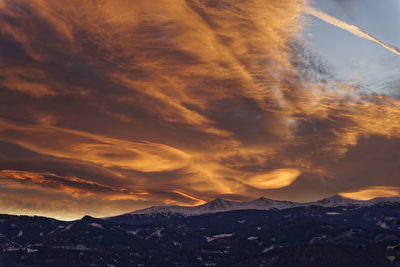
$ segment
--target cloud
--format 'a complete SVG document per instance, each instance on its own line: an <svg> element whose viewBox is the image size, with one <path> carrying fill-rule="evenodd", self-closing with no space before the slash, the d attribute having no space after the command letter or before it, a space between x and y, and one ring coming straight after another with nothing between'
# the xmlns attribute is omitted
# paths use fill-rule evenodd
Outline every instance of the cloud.
<svg viewBox="0 0 400 267"><path fill-rule="evenodd" d="M24 92L30 94L34 96L39 97L47 95L54 95L55 93L52 89L47 83L49 78L40 70L19 68L21 69L4 69L1 74L0 78L1 77L3 81L3 86L9 89ZM48 80L44 84L43 80Z"/></svg>
<svg viewBox="0 0 400 267"><path fill-rule="evenodd" d="M14 170L2 170L0 173L0 179L4 179L13 182L20 182L24 184L30 183L47 187L64 192L66 192L74 196L87 195L87 196L94 195L102 195L106 198L109 197L113 199L117 198L122 199L141 200L140 195L145 195L149 193L142 191L133 192L124 188L118 188L100 184L95 182L81 179L77 177L62 177L53 173L20 171Z"/></svg>
<svg viewBox="0 0 400 267"><path fill-rule="evenodd" d="M356 26L347 23L334 17L327 14L320 10L310 6L308 6L305 10L305 12L318 18L330 24L343 29L359 37L376 43L382 46L392 52L398 55L400 55L400 50L399 50L395 47L387 44L379 40L364 30Z"/></svg>
<svg viewBox="0 0 400 267"><path fill-rule="evenodd" d="M261 174L250 177L246 182L248 184L261 189L271 189L280 188L288 186L293 183L300 174L299 170L291 169L277 169L268 173Z"/></svg>
<svg viewBox="0 0 400 267"><path fill-rule="evenodd" d="M400 187L377 186L376 186L372 187L371 187L360 189L356 191L348 192L343 192L339 194L342 196L348 198L359 200L368 200L380 197L400 197Z"/></svg>
<svg viewBox="0 0 400 267"><path fill-rule="evenodd" d="M306 24L302 14L307 1L264 1L158 0L152 2L140 1L93 1L5 0L0 7L0 49L5 52L0 55L0 124L0 167L2 171L1 212L52 215L62 218L61 210L65 205L64 218L76 218L86 213L99 216L121 213L152 205L167 204L195 205L219 197L242 200L263 196L307 201L324 195L348 191L355 188L381 185L371 176L364 180L365 172L374 173L388 168L386 185L398 186L392 176L397 170L393 161L385 161L383 155L396 146L400 130L400 101L387 96L362 93L359 85L338 81L327 64L302 44L300 31ZM372 145L381 146L379 164L373 164L373 158L367 160L368 169L360 159Z"/></svg>
<svg viewBox="0 0 400 267"><path fill-rule="evenodd" d="M2 182L0 187L1 199L1 207L0 212L3 213L20 215L21 214L46 216L64 220L73 220L81 217L86 214L93 216L101 217L106 214L111 215L117 215L126 212L131 211L132 207L143 208L155 204L155 202L133 200L125 198L119 199L104 198L100 195L82 196L74 196L67 192L50 190L39 185L34 184L6 183Z"/></svg>
<svg viewBox="0 0 400 267"><path fill-rule="evenodd" d="M118 167L124 169L129 169L147 172L156 171L163 171L180 168L184 166L189 157L186 153L165 145L146 142L131 142L87 133L53 126L34 126L18 125L12 124L6 121L0 121L0 140L9 141L36 152L62 158L78 159L84 161L95 163L107 167ZM157 162L156 166L153 162Z"/></svg>

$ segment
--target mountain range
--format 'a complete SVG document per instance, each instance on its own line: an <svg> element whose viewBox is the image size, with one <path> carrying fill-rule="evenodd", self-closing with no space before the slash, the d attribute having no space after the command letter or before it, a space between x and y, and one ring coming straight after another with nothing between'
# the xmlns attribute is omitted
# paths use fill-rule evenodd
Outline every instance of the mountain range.
<svg viewBox="0 0 400 267"><path fill-rule="evenodd" d="M250 202L246 202L230 201L219 198L202 205L189 207L183 206L156 206L135 211L127 214L145 214L168 213L179 214L189 216L211 213L216 212L221 212L233 210L259 210L284 209L297 207L318 206L328 207L347 206L352 206L357 207L374 205L382 203L395 202L400 202L400 197L388 198L376 198L364 201L345 198L337 195L312 202L304 203L286 201L274 200L262 197Z"/></svg>
<svg viewBox="0 0 400 267"><path fill-rule="evenodd" d="M168 206L154 207L108 218L95 218L87 216L75 221L61 221L50 218L6 215L0 215L0 266L176 266L350 266L354 267L385 266L400 266L398 262L392 262L397 253L390 250L400 242L396 235L399 230L397 222L400 217L400 198L383 198L366 201L356 201L337 196L309 203L300 203L262 198L249 202L238 202L216 199L203 205L192 207Z"/></svg>
<svg viewBox="0 0 400 267"><path fill-rule="evenodd" d="M331 197L322 199L317 201L304 203L287 201L274 200L262 197L250 202L229 201L219 198L217 198L205 204L196 206L179 206L175 205L165 206L156 206L138 210L125 214L104 219L107 219L122 222L129 222L136 221L140 218L150 218L156 216L164 216L168 217L175 216L193 216L237 210L271 210L275 209L280 210L299 207L309 207L313 206L330 207L342 207L357 208L376 205L381 205L387 203L400 203L400 197L386 198L376 198L364 201L345 198L337 195ZM133 220L130 219L132 216Z"/></svg>

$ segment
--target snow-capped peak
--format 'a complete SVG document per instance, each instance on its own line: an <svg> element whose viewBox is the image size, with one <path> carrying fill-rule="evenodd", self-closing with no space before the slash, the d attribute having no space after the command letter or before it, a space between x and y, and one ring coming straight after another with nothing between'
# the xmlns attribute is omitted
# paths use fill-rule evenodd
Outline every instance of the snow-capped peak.
<svg viewBox="0 0 400 267"><path fill-rule="evenodd" d="M226 210L232 208L241 204L240 202L236 202L225 200L220 198L216 198L216 199L200 206L198 207L201 208L205 211L211 211Z"/></svg>
<svg viewBox="0 0 400 267"><path fill-rule="evenodd" d="M348 206L349 207L360 207L374 205L381 203L394 202L400 203L400 198L378 198L366 201L356 200L346 198L336 195L331 197L312 202L304 203L292 202L288 201L274 200L262 197L250 202L242 202L225 200L220 198L217 198L205 204L191 207L179 206L176 205L172 206L157 206L135 211L129 214L133 215L146 214L148 215L153 214L175 214L185 216L190 216L235 210L259 210L282 209L311 206L336 207Z"/></svg>
<svg viewBox="0 0 400 267"><path fill-rule="evenodd" d="M366 202L364 201L362 201L345 198L341 196L337 195L334 195L334 196L327 198L322 199L317 201L308 203L310 205L322 206L327 207L345 206L356 205L362 205Z"/></svg>

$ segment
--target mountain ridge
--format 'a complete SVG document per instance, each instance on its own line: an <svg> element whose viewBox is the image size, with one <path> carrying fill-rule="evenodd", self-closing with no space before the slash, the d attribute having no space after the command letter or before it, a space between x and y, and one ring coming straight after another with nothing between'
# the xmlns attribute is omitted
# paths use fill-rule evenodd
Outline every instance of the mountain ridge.
<svg viewBox="0 0 400 267"><path fill-rule="evenodd" d="M195 206L181 206L177 205L155 206L138 210L120 215L118 216L131 215L140 215L163 214L175 214L185 216L190 216L201 215L211 213L223 212L235 210L264 210L279 209L277 210L299 207L315 206L330 207L335 207L344 206L357 208L372 205L376 205L385 202L400 202L400 197L381 197L368 200L356 200L343 197L339 195L335 195L330 197L321 199L316 201L306 202L296 202L281 200L275 200L263 197L247 202L233 201L217 198L204 204Z"/></svg>
<svg viewBox="0 0 400 267"><path fill-rule="evenodd" d="M157 214L120 216L109 219L95 218L87 216L75 221L61 221L50 218L8 215L0 215L0 266L140 266L250 266L297 266L301 267L320 266L350 266L357 267L394 266L390 259L396 255L390 248L398 244L398 226L397 221L400 216L400 202L398 198L387 198L361 202L350 202L339 197L332 197L304 206L284 209L258 210L234 210L219 212L223 208L237 208L240 202L233 203L220 199L201 205L202 210L209 213L197 216L181 216L177 214ZM282 201L276 203L269 199L261 198L250 202L253 206L276 205L294 205L293 203ZM342 206L349 203L353 206Z"/></svg>

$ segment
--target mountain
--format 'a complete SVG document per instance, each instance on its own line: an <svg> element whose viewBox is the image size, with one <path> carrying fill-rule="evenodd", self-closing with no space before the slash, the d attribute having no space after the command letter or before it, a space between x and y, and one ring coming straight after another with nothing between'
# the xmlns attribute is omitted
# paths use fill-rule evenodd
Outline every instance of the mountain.
<svg viewBox="0 0 400 267"><path fill-rule="evenodd" d="M363 201L350 199L337 195L331 197L308 203L308 205L312 205L328 207L343 206L364 206L369 205L370 201ZM396 201L400 202L400 198Z"/></svg>
<svg viewBox="0 0 400 267"><path fill-rule="evenodd" d="M155 214L159 213L170 214L180 214L184 216L190 216L216 212L231 210L238 209L243 203L239 202L235 202L217 198L217 199L202 205L191 207L172 205L174 206L157 206L139 210L127 214L137 215L138 214Z"/></svg>
<svg viewBox="0 0 400 267"><path fill-rule="evenodd" d="M79 220L68 222L39 217L0 215L0 266L192 266L297 266L301 267L318 266L350 266L354 267L399 266L387 259L396 253L386 249L398 243L396 219L400 218L400 203L395 201L378 201L377 203L351 208L347 206L337 206L308 205L290 208L264 210L250 209L242 209L189 216L162 216L153 214L152 220L144 222L140 220L123 223L108 219L102 219L86 216ZM213 210L239 205L218 200L201 206ZM255 206L269 204L271 201L261 199L251 203Z"/></svg>
<svg viewBox="0 0 400 267"><path fill-rule="evenodd" d="M262 197L253 201L247 202L230 201L218 198L205 204L191 207L172 205L174 206L157 206L139 210L107 219L126 223L132 220L145 220L145 218L169 218L173 216L191 216L236 210L269 210L276 209L280 210L297 207L308 207L312 206L333 207L340 207L357 208L372 205L378 205L382 203L400 203L400 198L378 198L366 201L362 201L350 199L336 195L331 197L312 202L304 203L274 200Z"/></svg>
<svg viewBox="0 0 400 267"><path fill-rule="evenodd" d="M75 221L61 221L49 218L21 216L0 215L0 266L116 266L233 266L237 267L266 266L297 266L301 267L320 266L350 266L355 267L400 266L390 261L397 253L387 249L399 243L396 235L398 231L397 221L400 217L400 202L398 198L390 199L386 198L367 201L355 201L335 196L323 200L307 203L297 203L286 201L278 201L262 198L249 202L237 202L220 199L192 208L175 206L156 207L110 218L95 218L87 216Z"/></svg>

